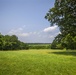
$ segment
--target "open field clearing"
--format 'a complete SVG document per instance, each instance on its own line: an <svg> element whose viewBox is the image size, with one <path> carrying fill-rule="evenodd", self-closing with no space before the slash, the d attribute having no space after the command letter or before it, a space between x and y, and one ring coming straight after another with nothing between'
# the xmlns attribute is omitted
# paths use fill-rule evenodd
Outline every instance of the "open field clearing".
<svg viewBox="0 0 76 75"><path fill-rule="evenodd" d="M76 50L72 51L68 50L70 51L60 50L53 50L47 49L49 50L45 49L41 50L37 50L29 49L31 50L26 50L10 51L0 51L0 75L76 75Z"/></svg>

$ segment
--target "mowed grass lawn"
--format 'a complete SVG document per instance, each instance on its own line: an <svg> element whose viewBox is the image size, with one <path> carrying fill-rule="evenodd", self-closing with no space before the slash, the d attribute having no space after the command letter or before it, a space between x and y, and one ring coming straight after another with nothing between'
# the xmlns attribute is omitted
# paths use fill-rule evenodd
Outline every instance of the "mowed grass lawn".
<svg viewBox="0 0 76 75"><path fill-rule="evenodd" d="M0 75L76 75L76 51L72 51L58 50L50 50L44 49L46 50L26 50L10 51L0 51Z"/></svg>

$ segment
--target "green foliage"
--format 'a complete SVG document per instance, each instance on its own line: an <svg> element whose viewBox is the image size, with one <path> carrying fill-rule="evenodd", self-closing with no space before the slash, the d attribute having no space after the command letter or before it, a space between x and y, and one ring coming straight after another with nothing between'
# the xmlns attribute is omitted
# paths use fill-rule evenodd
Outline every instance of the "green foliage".
<svg viewBox="0 0 76 75"><path fill-rule="evenodd" d="M50 49L51 48L51 44L43 43L30 43L32 44L27 44L29 45L29 49Z"/></svg>
<svg viewBox="0 0 76 75"><path fill-rule="evenodd" d="M76 35L73 39L74 42L73 43L74 49L76 49Z"/></svg>
<svg viewBox="0 0 76 75"><path fill-rule="evenodd" d="M30 49L50 49L52 47L50 45L46 46L34 45L36 46L29 46Z"/></svg>
<svg viewBox="0 0 76 75"><path fill-rule="evenodd" d="M0 50L11 50L24 49L28 49L30 47L28 45L18 40L18 37L16 35L8 36L10 35L5 35L5 36L1 34L0 35Z"/></svg>
<svg viewBox="0 0 76 75"><path fill-rule="evenodd" d="M51 45L51 48L54 49L65 49L63 48L75 50L76 48L76 36L74 37L69 34L64 37L61 37L63 38L59 37L58 36L63 34L59 34L56 38L55 36L55 38ZM60 38L61 38L62 39L58 39Z"/></svg>
<svg viewBox="0 0 76 75"><path fill-rule="evenodd" d="M51 49L63 49L63 47L61 43L61 41L63 37L61 34L58 34L53 41L51 45Z"/></svg>
<svg viewBox="0 0 76 75"><path fill-rule="evenodd" d="M76 49L75 44L76 44L74 39L76 36L76 0L64 0L58 1L60 0L55 0L55 2L54 7L49 10L45 17L47 20L48 18L48 20L51 24L52 25L57 25L60 29L61 34L57 35L57 36L54 40L52 44L52 48L53 48L58 48L59 46L57 47L57 44L61 46L60 47L60 48L64 47L62 48L66 47L68 50L68 48L72 49ZM64 41L61 40L64 39Z"/></svg>
<svg viewBox="0 0 76 75"><path fill-rule="evenodd" d="M46 50L48 49L42 50L42 49L40 50L29 50L25 51L27 50L15 51L0 51L0 75L75 75L76 73L76 51L72 51L56 50Z"/></svg>
<svg viewBox="0 0 76 75"><path fill-rule="evenodd" d="M57 45L56 47L57 43L55 40L54 40L51 45L51 49L57 49Z"/></svg>
<svg viewBox="0 0 76 75"><path fill-rule="evenodd" d="M68 49L76 49L76 45L75 47L76 43L76 35L73 39L73 36L72 36L69 34L61 40L62 45L64 42L65 46L64 47Z"/></svg>

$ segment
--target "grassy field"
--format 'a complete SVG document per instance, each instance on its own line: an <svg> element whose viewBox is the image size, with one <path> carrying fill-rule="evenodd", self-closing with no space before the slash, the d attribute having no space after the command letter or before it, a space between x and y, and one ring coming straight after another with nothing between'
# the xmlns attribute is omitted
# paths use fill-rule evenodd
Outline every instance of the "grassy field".
<svg viewBox="0 0 76 75"><path fill-rule="evenodd" d="M0 51L0 75L76 75L76 51L68 51L62 50L64 51L60 50L50 50L44 49L46 50L27 50L11 51Z"/></svg>

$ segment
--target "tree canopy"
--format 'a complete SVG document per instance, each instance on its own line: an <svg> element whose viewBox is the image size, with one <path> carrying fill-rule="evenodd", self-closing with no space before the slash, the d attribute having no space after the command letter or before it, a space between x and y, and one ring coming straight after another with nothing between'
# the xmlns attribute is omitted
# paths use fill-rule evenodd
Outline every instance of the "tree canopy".
<svg viewBox="0 0 76 75"><path fill-rule="evenodd" d="M22 42L19 40L17 39L19 38L15 35L10 36L8 35L2 35L0 32L0 50L11 50L24 49L28 49L28 45L26 43Z"/></svg>
<svg viewBox="0 0 76 75"><path fill-rule="evenodd" d="M54 7L49 10L45 17L47 19L49 19L47 20L51 23L51 27L53 25L57 25L59 27L61 34L57 35L54 40L52 44L54 44L55 42L56 47L53 48L57 48L58 43L59 44L62 44L60 45L62 49L63 46L63 48L66 47L64 48L76 49L76 47L73 46L76 44L75 40L76 42L76 0L55 0L55 2ZM70 47L71 44L72 47ZM64 42L64 47L63 45ZM71 43L70 41L71 39Z"/></svg>

